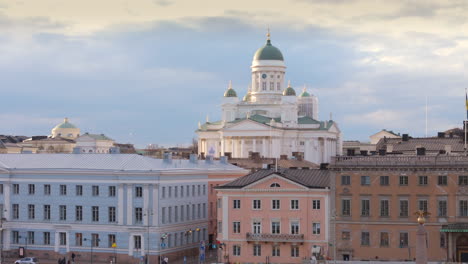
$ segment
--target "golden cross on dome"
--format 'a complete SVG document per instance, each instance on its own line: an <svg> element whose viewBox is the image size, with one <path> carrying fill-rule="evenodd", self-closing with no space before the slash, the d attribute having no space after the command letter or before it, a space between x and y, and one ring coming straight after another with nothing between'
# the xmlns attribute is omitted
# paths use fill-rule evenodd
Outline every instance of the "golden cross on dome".
<svg viewBox="0 0 468 264"><path fill-rule="evenodd" d="M267 34L266 37L267 35L267 40L270 40L270 29L268 26L267 30Z"/></svg>

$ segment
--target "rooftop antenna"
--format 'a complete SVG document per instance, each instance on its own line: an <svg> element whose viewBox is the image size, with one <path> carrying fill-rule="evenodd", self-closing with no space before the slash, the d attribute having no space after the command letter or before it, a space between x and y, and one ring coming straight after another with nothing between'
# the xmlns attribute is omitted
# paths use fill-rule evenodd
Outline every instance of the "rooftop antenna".
<svg viewBox="0 0 468 264"><path fill-rule="evenodd" d="M426 94L425 103L425 137L429 136L428 135L428 97Z"/></svg>

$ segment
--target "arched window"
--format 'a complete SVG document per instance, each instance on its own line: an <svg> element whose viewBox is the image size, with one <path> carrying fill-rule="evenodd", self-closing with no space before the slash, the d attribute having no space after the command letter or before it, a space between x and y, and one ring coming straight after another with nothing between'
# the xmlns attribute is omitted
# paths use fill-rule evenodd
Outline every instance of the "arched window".
<svg viewBox="0 0 468 264"><path fill-rule="evenodd" d="M272 188L278 188L281 186L277 183L273 183L269 186Z"/></svg>

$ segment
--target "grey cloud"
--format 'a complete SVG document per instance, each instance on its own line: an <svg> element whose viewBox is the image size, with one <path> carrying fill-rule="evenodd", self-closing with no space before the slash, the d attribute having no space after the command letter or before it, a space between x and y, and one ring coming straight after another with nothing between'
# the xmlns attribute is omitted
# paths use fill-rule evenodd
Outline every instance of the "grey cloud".
<svg viewBox="0 0 468 264"><path fill-rule="evenodd" d="M153 0L153 3L159 6L166 7L174 4L175 3L174 1L166 0Z"/></svg>

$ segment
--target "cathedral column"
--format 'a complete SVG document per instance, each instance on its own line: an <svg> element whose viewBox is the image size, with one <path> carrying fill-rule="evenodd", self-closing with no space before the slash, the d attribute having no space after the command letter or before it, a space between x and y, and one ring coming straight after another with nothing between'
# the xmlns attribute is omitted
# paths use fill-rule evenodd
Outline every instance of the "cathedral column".
<svg viewBox="0 0 468 264"><path fill-rule="evenodd" d="M244 143L245 143L244 139L241 139L240 152L240 157L243 158L244 158Z"/></svg>
<svg viewBox="0 0 468 264"><path fill-rule="evenodd" d="M234 158L236 157L235 154L236 156L235 151L235 142L234 138L231 138L231 157Z"/></svg>
<svg viewBox="0 0 468 264"><path fill-rule="evenodd" d="M264 138L262 138L262 151L261 156L267 157L268 156L266 152L266 139Z"/></svg>
<svg viewBox="0 0 468 264"><path fill-rule="evenodd" d="M310 141L308 138L305 142L304 155L304 159L308 161L311 161L310 152L311 152L310 147Z"/></svg>
<svg viewBox="0 0 468 264"><path fill-rule="evenodd" d="M225 142L224 137L221 137L220 140L221 146L220 151L220 153L221 151L220 156L224 156L225 154Z"/></svg>
<svg viewBox="0 0 468 264"><path fill-rule="evenodd" d="M252 140L252 152L256 152L256 140L254 137Z"/></svg>

